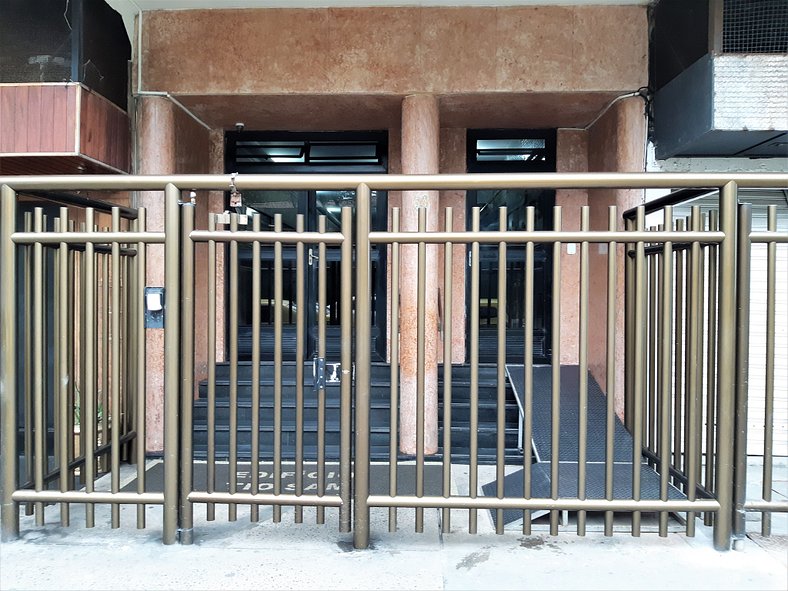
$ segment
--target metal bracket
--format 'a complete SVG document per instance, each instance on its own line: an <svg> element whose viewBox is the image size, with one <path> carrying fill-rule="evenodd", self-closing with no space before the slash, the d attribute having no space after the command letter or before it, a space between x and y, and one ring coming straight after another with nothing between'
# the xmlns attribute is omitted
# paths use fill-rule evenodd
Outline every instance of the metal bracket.
<svg viewBox="0 0 788 591"><path fill-rule="evenodd" d="M235 180L239 173L236 172L231 174L230 185L230 207L237 208L242 207L242 195L237 189L235 184Z"/></svg>

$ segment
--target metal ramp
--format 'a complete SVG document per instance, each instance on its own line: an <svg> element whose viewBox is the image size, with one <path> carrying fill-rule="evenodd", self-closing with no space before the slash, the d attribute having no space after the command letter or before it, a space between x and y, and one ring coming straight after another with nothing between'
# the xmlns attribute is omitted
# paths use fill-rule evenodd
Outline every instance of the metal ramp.
<svg viewBox="0 0 788 591"><path fill-rule="evenodd" d="M531 443L522 441L522 423L524 415L524 395L525 389L524 366L520 364L506 364L506 374L517 401L520 414L520 443L526 450L530 447L533 460L531 498L551 498L552 368L548 366L533 366L532 437ZM579 401L579 366L566 365L560 368L560 399L559 468L559 498L575 498L578 493ZM605 499L606 398L590 372L588 378L586 478L586 499ZM632 499L633 449L633 438L618 417L614 418L613 499ZM660 499L660 475L642 458L640 471L641 499ZM504 497L523 497L523 468L506 475L504 482ZM503 517L505 525L523 519L522 510L504 510ZM668 485L668 499L686 499L685 495L673 485ZM482 486L485 496L496 496L496 480ZM531 518L535 519L548 512L532 511ZM496 511L491 511L492 519L496 521Z"/></svg>

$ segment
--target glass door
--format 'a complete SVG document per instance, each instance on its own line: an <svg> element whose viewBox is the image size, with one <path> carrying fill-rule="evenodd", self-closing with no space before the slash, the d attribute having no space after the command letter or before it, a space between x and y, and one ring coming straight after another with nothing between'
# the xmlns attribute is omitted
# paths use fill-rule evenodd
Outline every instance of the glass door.
<svg viewBox="0 0 788 591"><path fill-rule="evenodd" d="M355 208L355 191L248 191L243 194L244 206L261 214L261 229L273 230L274 215L281 214L283 231L295 231L298 213L305 216L306 231L318 232L320 215L326 219L326 232L341 232L341 207ZM327 245L325 250L326 280L326 301L324 310L326 325L326 361L339 362L341 343L341 247ZM306 324L304 338L306 361L318 355L318 328L319 314L318 293L319 253L317 245L305 245L304 251ZM297 276L296 247L292 245L283 245L283 292L281 304L283 311L283 359L295 360L296 338L296 280ZM386 316L385 249L376 246L372 253L372 346L373 358L385 359L385 328ZM261 353L263 361L273 359L274 295L274 265L273 246L262 246L261 251ZM246 297L239 310L239 358L246 359L251 358L251 306L255 304ZM251 245L242 245L238 246L241 260L239 279L239 293L250 293L252 277ZM378 191L372 194L372 228L385 228L386 193Z"/></svg>
<svg viewBox="0 0 788 591"><path fill-rule="evenodd" d="M480 207L480 230L485 231L497 231L499 227L499 207L507 207L507 230L525 230L526 207L535 206L535 230L551 228L554 191L544 190L482 190L468 193L468 228L470 229L472 207ZM494 245L480 245L479 322L479 358L481 363L493 363L497 361L498 304L498 247ZM507 279L505 321L506 325L506 358L508 362L522 363L524 352L524 328L525 246L510 246L506 258ZM548 363L550 359L550 336L551 284L550 268L551 253L544 245L536 244L534 262L533 357L534 363ZM470 281L466 281L466 301L470 303ZM470 339L470 325L466 331L466 339ZM470 309L466 317L470 320Z"/></svg>

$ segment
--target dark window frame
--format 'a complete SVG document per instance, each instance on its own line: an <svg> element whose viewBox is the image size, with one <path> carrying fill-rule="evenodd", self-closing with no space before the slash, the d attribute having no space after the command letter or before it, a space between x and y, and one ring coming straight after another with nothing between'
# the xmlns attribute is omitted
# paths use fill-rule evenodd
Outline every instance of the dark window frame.
<svg viewBox="0 0 788 591"><path fill-rule="evenodd" d="M469 129L467 133L466 150L466 165L468 173L528 172L556 172L556 141L557 133L555 129ZM545 161L534 160L530 161L480 161L478 158L477 141L489 139L545 139L544 153L547 157Z"/></svg>
<svg viewBox="0 0 788 591"><path fill-rule="evenodd" d="M386 174L388 169L388 131L310 132L273 131L229 131L225 133L225 169L229 172L252 174L329 174L336 173L351 174L355 173L376 174ZM353 162L353 158L348 158L343 161L327 162L320 159L303 162L269 162L241 163L237 162L237 144L238 140L245 141L278 142L303 142L307 149L313 144L322 146L329 145L339 146L355 143L375 143L377 163L363 163Z"/></svg>

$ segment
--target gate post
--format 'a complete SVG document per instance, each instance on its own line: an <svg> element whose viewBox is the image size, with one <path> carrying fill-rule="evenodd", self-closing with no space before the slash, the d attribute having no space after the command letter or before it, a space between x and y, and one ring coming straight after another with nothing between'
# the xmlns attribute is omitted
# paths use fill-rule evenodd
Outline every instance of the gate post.
<svg viewBox="0 0 788 591"><path fill-rule="evenodd" d="M165 267L164 376L164 494L163 517L163 543L167 545L174 544L177 540L180 523L179 508L179 418L180 332L179 304L180 300L180 242L179 189L169 182L165 188Z"/></svg>
<svg viewBox="0 0 788 591"><path fill-rule="evenodd" d="M719 282L718 381L718 393L716 457L716 494L720 507L715 519L713 536L715 549L720 550L730 550L733 510L734 470L733 462L734 442L736 358L735 336L736 326L736 230L737 184L731 180L722 188L720 194L720 227L724 235L719 247Z"/></svg>
<svg viewBox="0 0 788 591"><path fill-rule="evenodd" d="M17 504L10 498L17 485L17 464L18 460L16 440L17 435L16 372L16 305L16 249L11 237L15 229L16 219L16 191L4 184L0 190L0 268L3 278L0 287L0 415L2 422L0 426L0 516L1 541L9 541L17 538L19 534L19 514Z"/></svg>
<svg viewBox="0 0 788 591"><path fill-rule="evenodd" d="M738 206L737 252L736 331L736 379L735 402L736 407L735 420L734 457L734 505L733 525L734 545L746 536L746 529L744 505L746 501L747 461L747 441L749 362L750 298L750 283L751 245L750 236L752 216L752 204L743 204Z"/></svg>
<svg viewBox="0 0 788 591"><path fill-rule="evenodd" d="M355 342L356 360L355 405L354 518L354 548L365 549L369 546L370 513L368 504L369 490L369 449L370 329L371 324L370 279L370 188L365 184L360 184L357 189L356 198L357 231L356 240L356 304L355 319L356 327Z"/></svg>
<svg viewBox="0 0 788 591"><path fill-rule="evenodd" d="M182 284L179 302L181 318L181 337L180 341L181 353L181 419L178 423L180 427L180 480L179 485L180 501L180 543L185 544L193 544L193 506L187 498L192 489L193 476L192 420L193 416L194 382L194 244L190 235L194 228L195 210L195 201L193 197L190 201L183 203L182 210L181 262Z"/></svg>

